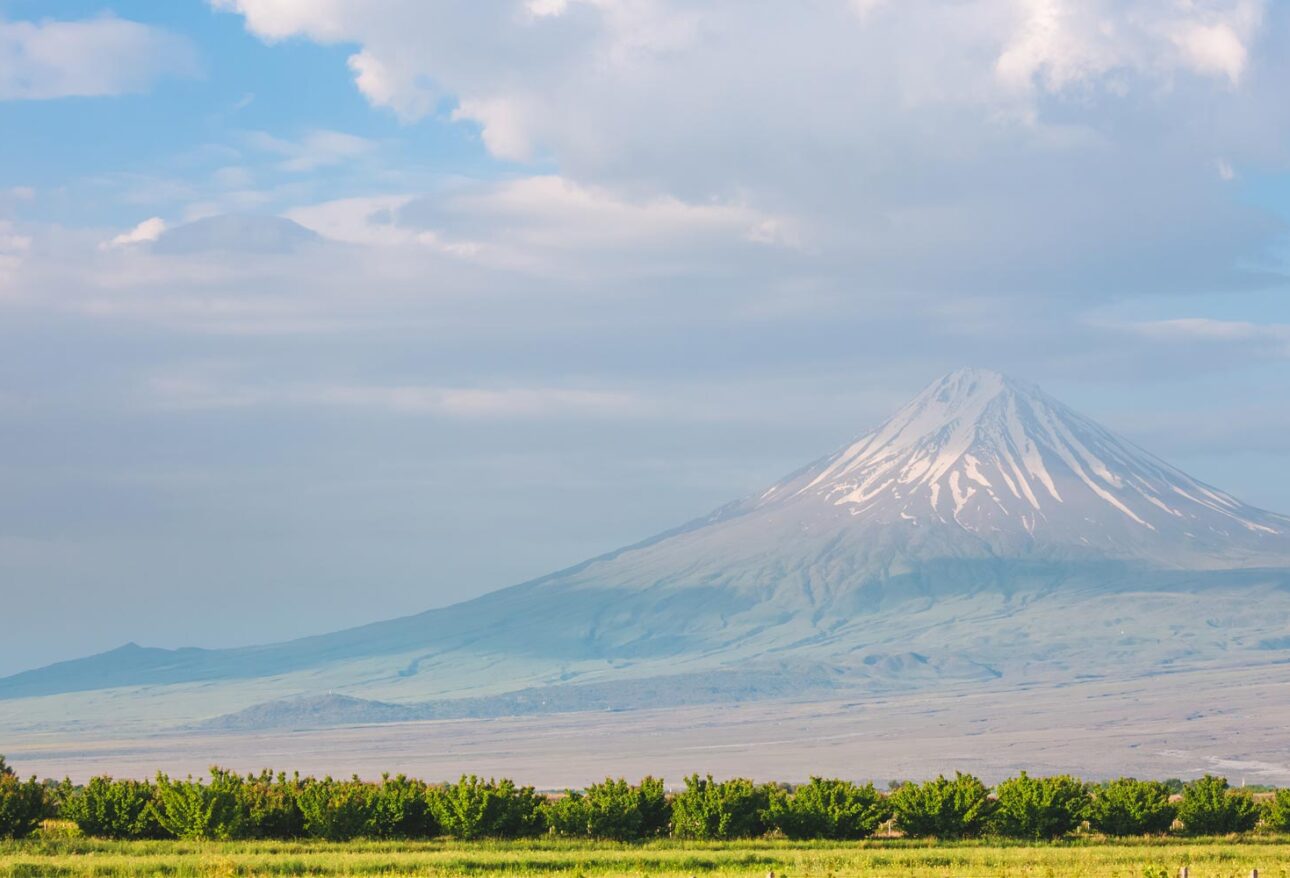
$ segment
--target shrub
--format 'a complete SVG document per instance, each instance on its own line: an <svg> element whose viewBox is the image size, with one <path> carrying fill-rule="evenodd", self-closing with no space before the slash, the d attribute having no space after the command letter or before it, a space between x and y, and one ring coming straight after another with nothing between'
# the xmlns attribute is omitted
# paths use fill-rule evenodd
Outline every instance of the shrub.
<svg viewBox="0 0 1290 878"><path fill-rule="evenodd" d="M1284 788L1274 790L1271 796L1264 805L1263 819L1268 827L1279 832L1290 832L1290 789Z"/></svg>
<svg viewBox="0 0 1290 878"><path fill-rule="evenodd" d="M646 776L636 787L621 779L615 780L608 778L603 782L591 785L583 792L568 791L565 797L547 802L543 807L548 825L557 834L626 841L655 837L666 832L671 814L662 780Z"/></svg>
<svg viewBox="0 0 1290 878"><path fill-rule="evenodd" d="M890 799L896 826L907 835L913 837L961 838L980 835L987 825L993 808L987 789L977 777L957 773L953 781L942 776L922 784L908 783L891 794Z"/></svg>
<svg viewBox="0 0 1290 878"><path fill-rule="evenodd" d="M383 776L381 785L373 790L371 815L368 834L381 838L431 838L438 833L438 826L429 805L426 784L421 781L408 778L401 774L392 779L388 774Z"/></svg>
<svg viewBox="0 0 1290 878"><path fill-rule="evenodd" d="M429 789L427 796L430 808L442 831L458 839L474 839L484 837L511 838L528 836L540 833L543 827L542 800L534 792L532 787L518 787L509 779L484 781L473 775L463 775L457 783Z"/></svg>
<svg viewBox="0 0 1290 878"><path fill-rule="evenodd" d="M167 837L168 833L158 821L153 805L156 795L155 787L149 782L126 779L116 780L110 777L94 777L83 787L70 793L64 801L61 817L74 821L84 835L116 839L154 839Z"/></svg>
<svg viewBox="0 0 1290 878"><path fill-rule="evenodd" d="M1207 775L1186 785L1178 809L1178 818L1182 822L1184 831L1190 835L1217 835L1252 830L1258 822L1259 812L1257 805L1248 793L1231 791L1225 778Z"/></svg>
<svg viewBox="0 0 1290 878"><path fill-rule="evenodd" d="M242 780L238 775L212 766L210 783L205 784L190 777L182 781L172 780L162 773L157 776L155 797L152 810L158 822L167 832L181 839L230 839L244 837L249 827L242 797Z"/></svg>
<svg viewBox="0 0 1290 878"><path fill-rule="evenodd" d="M705 779L695 774L686 779L686 789L675 797L672 803L672 835L681 838L704 839L728 839L754 837L766 832L764 813L769 806L770 789L746 779L737 779L715 782L710 774Z"/></svg>
<svg viewBox="0 0 1290 878"><path fill-rule="evenodd" d="M48 814L48 806L45 787L33 777L24 783L0 756L0 838L23 838L31 834Z"/></svg>
<svg viewBox="0 0 1290 878"><path fill-rule="evenodd" d="M809 783L799 787L790 795L782 791L773 792L765 821L791 839L814 839L853 840L871 836L891 815L890 805L871 783L861 786L848 781L812 777Z"/></svg>
<svg viewBox="0 0 1290 878"><path fill-rule="evenodd" d="M1009 779L1000 784L995 790L994 827L999 833L1008 837L1038 840L1059 838L1077 829L1084 819L1088 810L1090 799L1088 788L1082 781L1068 775L1038 778L1032 778L1023 771L1018 777Z"/></svg>
<svg viewBox="0 0 1290 878"><path fill-rule="evenodd" d="M260 775L248 775L237 791L246 820L244 833L250 837L266 839L290 839L305 835L304 818L299 805L299 797L307 783L295 775L289 778L284 772L276 775L266 769Z"/></svg>
<svg viewBox="0 0 1290 878"><path fill-rule="evenodd" d="M1177 808L1169 801L1170 793L1165 783L1157 781L1141 781L1131 778L1121 778L1107 784L1096 793L1089 807L1088 816L1091 829L1112 836L1124 836L1166 833L1177 815Z"/></svg>
<svg viewBox="0 0 1290 878"><path fill-rule="evenodd" d="M338 781L326 776L323 780L305 782L296 799L303 817L305 831L309 836L334 841L345 841L368 833L372 819L376 786L364 782L355 777L347 781Z"/></svg>

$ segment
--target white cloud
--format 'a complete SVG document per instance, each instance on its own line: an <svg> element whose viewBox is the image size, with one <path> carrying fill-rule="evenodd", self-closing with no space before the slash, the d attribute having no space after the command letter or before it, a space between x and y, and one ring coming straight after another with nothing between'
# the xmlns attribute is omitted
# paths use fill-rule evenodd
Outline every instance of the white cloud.
<svg viewBox="0 0 1290 878"><path fill-rule="evenodd" d="M10 285L18 271L23 264L32 244L32 236L19 232L9 220L0 219L0 301L4 301L13 295Z"/></svg>
<svg viewBox="0 0 1290 878"><path fill-rule="evenodd" d="M330 239L352 244L421 247L499 268L563 277L634 276L665 265L672 271L683 265L711 265L749 248L797 248L801 243L792 219L768 215L736 203L689 203L668 196L633 200L605 189L581 185L553 174L454 187L430 196L392 195L340 199L292 209L286 216Z"/></svg>
<svg viewBox="0 0 1290 878"><path fill-rule="evenodd" d="M245 189L253 183L254 175L251 170L242 166L232 165L219 168L212 174L213 181L220 187L224 189Z"/></svg>
<svg viewBox="0 0 1290 878"><path fill-rule="evenodd" d="M114 95L146 90L156 79L165 74L192 75L198 70L195 52L185 39L158 28L110 16L74 21L0 21L0 100L36 100L77 96L88 97Z"/></svg>
<svg viewBox="0 0 1290 878"><path fill-rule="evenodd" d="M159 217L152 217L141 222L132 229L117 235L105 242L102 246L108 248L127 246L144 243L150 243L155 241L167 230L167 223Z"/></svg>
<svg viewBox="0 0 1290 878"><path fill-rule="evenodd" d="M1150 343L1160 350L1174 349L1186 351L1190 359L1206 363L1213 369L1225 363L1290 360L1290 324L1193 317L1141 321L1108 325L1109 329L1134 336Z"/></svg>
<svg viewBox="0 0 1290 878"><path fill-rule="evenodd" d="M308 132L298 140L283 139L262 131L248 132L244 138L249 145L259 150L284 157L278 164L278 168L289 173L305 173L354 161L370 154L377 148L377 142L359 136L334 130L319 129Z"/></svg>
<svg viewBox="0 0 1290 878"><path fill-rule="evenodd" d="M309 395L316 403L360 407L372 407L407 413L423 413L465 418L495 418L540 417L565 414L612 415L632 414L636 401L628 394L610 391L557 388L453 388L410 386L388 387L340 386L312 391Z"/></svg>
<svg viewBox="0 0 1290 878"><path fill-rule="evenodd" d="M11 223L4 221L0 221L0 252L11 253L23 253L29 250L32 242L31 236L15 232Z"/></svg>
<svg viewBox="0 0 1290 878"><path fill-rule="evenodd" d="M408 195L389 195L346 198L295 208L287 212L287 217L328 239L354 244L373 245L396 245L416 243L417 232L394 224L395 213L413 199Z"/></svg>
<svg viewBox="0 0 1290 878"><path fill-rule="evenodd" d="M1200 341L1244 342L1269 340L1290 344L1290 325L1260 324L1244 321L1221 320L1209 318L1175 318L1166 320L1146 321L1128 325L1127 328L1144 335L1161 338Z"/></svg>
<svg viewBox="0 0 1290 878"><path fill-rule="evenodd" d="M416 70L416 65L389 62L368 51L361 51L348 58L348 66L354 74L356 87L374 106L391 108L401 119L415 121L431 112L440 96Z"/></svg>
<svg viewBox="0 0 1290 878"><path fill-rule="evenodd" d="M601 417L633 417L641 415L644 403L632 393L612 390L558 387L462 387L423 385L301 384L240 383L227 377L170 374L149 380L147 390L149 402L168 408L187 410L262 407L284 407L362 409L407 415L422 415L461 419L522 419L578 416Z"/></svg>
<svg viewBox="0 0 1290 878"><path fill-rule="evenodd" d="M532 158L533 146L527 133L528 129L522 117L523 109L518 103L503 98L493 99L464 99L452 113L453 120L471 120L481 125L481 137L489 152L499 158L522 162Z"/></svg>
<svg viewBox="0 0 1290 878"><path fill-rule="evenodd" d="M1238 83L1246 65L1247 52L1243 40L1226 24L1207 26L1191 24L1181 29L1175 39L1195 70L1205 73L1215 73L1224 75L1234 84Z"/></svg>
<svg viewBox="0 0 1290 878"><path fill-rule="evenodd" d="M696 3L656 0L623 3L583 0L578 27L561 25L574 5L567 0L480 3L461 11L410 0L391 0L377 16L358 0L332 0L304 5L296 0L213 0L215 7L242 13L251 31L270 41L300 34L323 42L354 41L361 47L349 60L360 89L374 105L391 107L407 119L426 115L444 91L460 99L457 116L481 122L489 145L501 157L529 156L533 144L559 149L562 137L553 127L568 124L570 105L580 113L607 112L609 100L638 106L648 95L634 78L643 74L686 112L691 101L742 100L786 74L804 97L831 77L848 83L886 67L886 82L908 96L920 95L979 105L1013 100L1011 92L1036 86L1055 91L1098 80L1120 89L1131 74L1157 80L1185 70L1238 83L1248 63L1249 45L1262 23L1265 0L1211 0L1204 2L1093 0L971 0L957 5L915 0L895 8L878 0L856 0L762 9L716 0ZM848 29L838 13L848 5L864 30ZM700 86L695 94L683 95L671 87L686 79ZM724 89L705 89L702 79L724 82ZM848 57L838 54L846 42L853 44ZM812 69L809 59L830 59ZM593 124L618 120L610 113Z"/></svg>
<svg viewBox="0 0 1290 878"><path fill-rule="evenodd" d="M379 16L359 0L216 0L217 8L241 12L250 31L270 41L295 36L357 46L349 60L369 101L411 120L451 107L446 118L479 127L481 143L496 159L532 164L571 184L631 204L735 205L757 216L740 232L745 241L799 242L818 255L818 273L853 295L983 291L1016 296L1053 288L1109 298L1154 290L1183 292L1245 283L1278 232L1275 221L1215 190L1213 175L1195 173L1221 157L1231 168L1281 168L1290 162L1290 113L1278 86L1284 75L1265 0L993 0L752 4L723 0L556 1L498 0L462 5L386 0ZM437 240L482 242L428 223ZM1162 267L1148 277L1140 263L1152 259Z"/></svg>
<svg viewBox="0 0 1290 878"><path fill-rule="evenodd" d="M873 13L874 11L887 4L888 0L851 0L851 4L856 14L863 19Z"/></svg>
<svg viewBox="0 0 1290 878"><path fill-rule="evenodd" d="M529 14L536 17L546 17L563 15L569 7L569 0L527 0L525 7Z"/></svg>
<svg viewBox="0 0 1290 878"><path fill-rule="evenodd" d="M8 189L0 189L0 218L11 214L20 206L35 201L37 193L33 187L25 186L16 186Z"/></svg>
<svg viewBox="0 0 1290 878"><path fill-rule="evenodd" d="M1125 87L1125 75L1138 74L1166 79L1183 69L1206 76L1225 77L1232 84L1238 83L1246 67L1248 45L1262 21L1263 0L1229 0L1207 3L1179 3L1168 0L1136 4L1101 0L1026 0L1018 5L1022 14L995 65L1002 80L1017 88L1039 86L1056 91L1100 81L1116 89Z"/></svg>

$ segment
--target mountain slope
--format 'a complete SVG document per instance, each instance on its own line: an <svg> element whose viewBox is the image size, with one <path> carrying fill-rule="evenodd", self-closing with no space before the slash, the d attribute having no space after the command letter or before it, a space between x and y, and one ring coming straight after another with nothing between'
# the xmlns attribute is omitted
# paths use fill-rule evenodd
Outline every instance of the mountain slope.
<svg viewBox="0 0 1290 878"><path fill-rule="evenodd" d="M1029 385L983 370L961 370L934 383L877 429L753 496L667 533L557 573L448 608L289 643L234 650L152 650L134 646L1 679L0 700L103 691L177 704L199 687L204 696L165 714L188 722L278 699L329 692L402 704L682 674L700 689L702 676L752 670L766 679L766 693L783 695L785 680L814 675L832 688L878 691L1004 678L1015 682L1073 674L1146 673L1183 664L1266 660L1290 642L1290 519L1249 506L1171 467Z"/></svg>

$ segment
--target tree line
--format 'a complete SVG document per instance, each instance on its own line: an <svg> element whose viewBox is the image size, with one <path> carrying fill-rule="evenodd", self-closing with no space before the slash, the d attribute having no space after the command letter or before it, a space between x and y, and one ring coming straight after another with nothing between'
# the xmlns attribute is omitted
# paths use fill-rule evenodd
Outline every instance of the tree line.
<svg viewBox="0 0 1290 878"><path fill-rule="evenodd" d="M872 785L818 777L796 786L691 775L680 792L668 793L662 780L648 776L636 784L613 778L552 797L510 781L463 776L455 783L431 784L402 775L384 776L380 782L274 774L242 775L215 767L207 779L175 779L160 773L151 781L97 777L82 785L20 780L0 756L0 837L23 838L51 818L73 821L86 836L120 839L322 839L525 838L544 834L621 841L639 841L663 837L712 840L781 835L791 839L859 840L890 828L908 837L955 839L989 836L1049 841L1083 830L1115 837L1169 833L1208 835L1248 832L1261 825L1272 831L1290 831L1290 789L1276 790L1260 803L1248 791L1231 789L1224 778L1209 775L1186 784L1176 796L1164 782L1123 778L1096 786L1070 776L1032 777L1024 772L991 788L968 773L900 784L885 793Z"/></svg>

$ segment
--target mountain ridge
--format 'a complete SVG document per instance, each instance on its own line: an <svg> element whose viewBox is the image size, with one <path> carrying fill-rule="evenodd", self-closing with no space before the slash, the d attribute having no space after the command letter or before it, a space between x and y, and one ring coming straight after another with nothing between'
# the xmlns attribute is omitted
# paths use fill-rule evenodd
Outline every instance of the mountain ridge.
<svg viewBox="0 0 1290 878"><path fill-rule="evenodd" d="M411 705L459 699L489 699L524 690L683 675L701 693L703 677L765 668L767 697L781 697L785 688L771 682L781 661L809 675L815 667L845 688L875 692L888 684L917 688L961 678L960 668L988 667L1011 680L1056 679L1078 665L1114 662L1135 673L1189 662L1197 665L1246 654L1267 661L1266 645L1290 642L1290 518L1257 509L1172 467L1030 385L987 370L967 369L940 378L874 429L761 491L660 534L550 574L446 608L283 643L226 650L161 650L133 645L0 679L0 700L118 697L166 707L199 686L206 697L173 712L174 721L199 722L265 704L330 692L375 702ZM894 667L891 679L875 679L870 663L903 653L924 656L927 664Z"/></svg>

